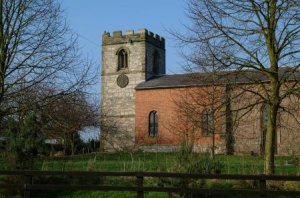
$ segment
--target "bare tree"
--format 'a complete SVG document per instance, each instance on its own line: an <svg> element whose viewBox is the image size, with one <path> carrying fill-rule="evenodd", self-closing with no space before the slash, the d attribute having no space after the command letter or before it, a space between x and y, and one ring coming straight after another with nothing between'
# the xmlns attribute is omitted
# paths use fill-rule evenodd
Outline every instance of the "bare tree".
<svg viewBox="0 0 300 198"><path fill-rule="evenodd" d="M52 95L66 94L81 89L86 85L90 83L90 72L91 66L89 61L82 59L79 53L75 34L72 33L66 24L60 4L57 0L0 0L0 118L2 119L5 115L12 114L20 109L15 101L29 92L32 87L38 87L42 89L48 87L56 88Z"/></svg>
<svg viewBox="0 0 300 198"><path fill-rule="evenodd" d="M46 137L50 138L59 139L63 140L64 146L64 154L68 149L73 156L75 152L75 137L78 136L80 131L85 129L85 127L99 127L99 105L95 104L87 99L88 95L87 95L82 92L75 92L75 93L57 97L51 99L51 101L48 100L46 105L39 108L37 113L40 117L40 130ZM39 103L42 105L44 103Z"/></svg>
<svg viewBox="0 0 300 198"><path fill-rule="evenodd" d="M286 110L282 102L284 99L294 95L299 95L299 85L297 77L299 70L300 62L299 51L300 37L300 8L298 0L242 0L238 1L230 0L189 0L187 3L187 13L192 23L187 28L187 34L173 33L186 46L192 45L195 50L192 56L205 57L207 51L212 52L213 61L218 62L219 67L215 70L219 71L230 70L240 71L241 75L246 70L251 70L256 72L263 76L263 78L253 78L252 82L257 84L259 88L252 89L242 88L261 100L255 104L264 103L269 105L268 116L268 120L265 143L265 173L270 174L274 173L274 162L275 140L278 110ZM206 67L209 71L212 66L206 65L195 65L198 67Z"/></svg>
<svg viewBox="0 0 300 198"><path fill-rule="evenodd" d="M224 124L223 119L226 113L224 106L226 101L223 96L224 96L224 88L222 85L216 84L217 76L214 72L208 74L202 75L201 74L189 75L192 81L205 83L209 81L209 86L203 84L199 84L199 87L195 87L187 88L184 93L184 95L182 90L180 94L176 95L176 99L174 99L178 114L181 115L179 119L184 121L185 124L178 126L177 122L180 121L175 122L176 127L171 124L171 129L173 132L175 128L177 130L174 132L181 136L180 138L187 144L191 144L192 145L200 143L196 141L201 137L207 139L211 139L206 143L210 145L208 148L201 148L201 150L208 149L213 159L214 157L217 146L216 141L216 135L220 136L223 131L221 129Z"/></svg>

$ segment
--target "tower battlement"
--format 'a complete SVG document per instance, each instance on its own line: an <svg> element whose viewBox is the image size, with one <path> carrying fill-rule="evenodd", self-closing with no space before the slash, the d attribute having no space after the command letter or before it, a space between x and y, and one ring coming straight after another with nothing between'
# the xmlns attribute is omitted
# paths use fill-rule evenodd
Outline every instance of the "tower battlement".
<svg viewBox="0 0 300 198"><path fill-rule="evenodd" d="M132 30L127 30L123 35L122 31L114 31L112 35L108 32L104 32L102 36L102 45L110 45L121 44L137 42L148 42L160 48L165 49L165 39L162 37L146 29L141 29L136 31Z"/></svg>

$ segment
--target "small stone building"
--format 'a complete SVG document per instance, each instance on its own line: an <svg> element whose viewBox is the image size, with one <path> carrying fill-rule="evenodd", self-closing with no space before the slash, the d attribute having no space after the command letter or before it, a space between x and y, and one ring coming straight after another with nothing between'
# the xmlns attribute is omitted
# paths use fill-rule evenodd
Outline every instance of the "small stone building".
<svg viewBox="0 0 300 198"><path fill-rule="evenodd" d="M218 75L211 73L165 75L165 38L143 29L135 32L131 30L124 33L117 31L112 34L105 32L102 37L102 124L101 132L102 144L104 151L121 150L131 150L140 149L148 151L175 151L182 142L188 141L194 144L195 151L203 152L213 147L217 153L252 153L263 154L267 115L267 105L249 92L243 90L255 90L259 92L256 82L265 82L265 77L256 72L245 71L242 75L238 75L234 72L229 72ZM282 102L288 107L293 107L293 117L284 112L280 112L276 137L276 152L281 155L296 154L300 151L300 126L297 122L297 118L300 118L300 104L298 99L294 98Z"/></svg>

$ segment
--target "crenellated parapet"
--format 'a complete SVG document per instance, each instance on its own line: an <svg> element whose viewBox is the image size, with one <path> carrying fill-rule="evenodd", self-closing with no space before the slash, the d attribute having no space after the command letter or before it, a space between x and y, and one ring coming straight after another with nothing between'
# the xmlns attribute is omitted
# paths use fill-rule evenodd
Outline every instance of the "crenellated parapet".
<svg viewBox="0 0 300 198"><path fill-rule="evenodd" d="M104 32L102 36L102 45L110 45L121 44L139 42L147 42L152 44L162 49L165 49L165 39L162 37L149 31L146 29L141 29L137 31L131 30L127 30L123 35L122 31L114 31L112 35L108 32Z"/></svg>

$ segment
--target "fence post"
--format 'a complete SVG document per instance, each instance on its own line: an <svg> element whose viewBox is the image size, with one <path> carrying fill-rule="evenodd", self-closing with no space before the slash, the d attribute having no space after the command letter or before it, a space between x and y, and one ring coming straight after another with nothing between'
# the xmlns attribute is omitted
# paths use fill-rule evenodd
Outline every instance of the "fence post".
<svg viewBox="0 0 300 198"><path fill-rule="evenodd" d="M29 198L31 197L31 193L30 189L27 188L27 185L31 185L32 183L32 175L25 175L24 181L23 192L24 198Z"/></svg>
<svg viewBox="0 0 300 198"><path fill-rule="evenodd" d="M137 173L136 178L137 190L138 188L137 193L137 198L144 198L144 192L142 188L143 188L143 174L141 173Z"/></svg>
<svg viewBox="0 0 300 198"><path fill-rule="evenodd" d="M267 197L266 189L267 191L266 186L266 180L264 176L262 176L259 181L259 186L260 190L259 197L265 197L263 198Z"/></svg>
<svg viewBox="0 0 300 198"><path fill-rule="evenodd" d="M183 176L182 179L182 187L184 195L184 197L193 197L189 194L191 193L188 193L188 178L185 176Z"/></svg>

